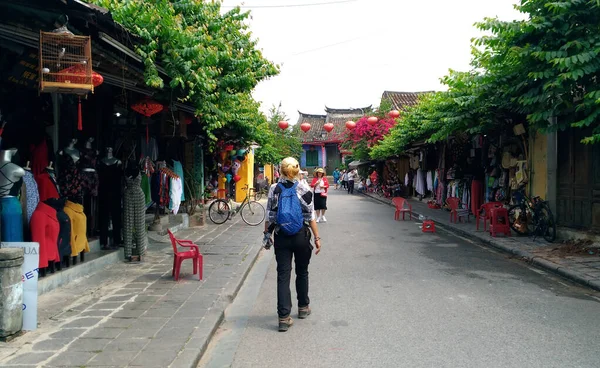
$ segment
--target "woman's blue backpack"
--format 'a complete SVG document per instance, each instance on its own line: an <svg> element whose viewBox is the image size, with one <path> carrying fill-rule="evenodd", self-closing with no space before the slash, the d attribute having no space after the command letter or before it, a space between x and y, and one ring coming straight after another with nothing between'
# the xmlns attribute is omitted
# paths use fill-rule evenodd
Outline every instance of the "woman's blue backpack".
<svg viewBox="0 0 600 368"><path fill-rule="evenodd" d="M288 189L281 183L278 184L281 190L278 200L277 221L280 230L287 235L295 235L301 230L304 224L304 220L300 201L297 195L297 189L298 181Z"/></svg>

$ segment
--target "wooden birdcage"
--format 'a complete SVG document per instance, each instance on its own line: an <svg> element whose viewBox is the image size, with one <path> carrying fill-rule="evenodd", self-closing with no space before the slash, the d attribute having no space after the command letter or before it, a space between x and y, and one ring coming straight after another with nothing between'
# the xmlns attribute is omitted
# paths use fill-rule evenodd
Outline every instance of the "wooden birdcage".
<svg viewBox="0 0 600 368"><path fill-rule="evenodd" d="M44 92L67 93L80 95L92 92L94 88L92 71L91 38L88 36L78 36L66 33L56 33L40 32L40 63L39 67L40 81L39 91Z"/></svg>

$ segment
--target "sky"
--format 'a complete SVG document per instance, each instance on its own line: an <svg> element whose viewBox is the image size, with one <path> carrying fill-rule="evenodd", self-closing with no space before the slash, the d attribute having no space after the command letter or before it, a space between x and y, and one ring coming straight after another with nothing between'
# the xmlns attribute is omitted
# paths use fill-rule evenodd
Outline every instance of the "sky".
<svg viewBox="0 0 600 368"><path fill-rule="evenodd" d="M223 0L222 9L227 10L236 5L251 11L250 29L267 59L281 66L281 74L257 85L253 94L256 100L261 102L263 112L280 103L292 124L298 121L298 111L311 114L324 114L325 106L333 108L354 108L378 105L384 90L410 92L444 90L439 81L450 69L468 70L470 58L470 39L483 34L472 25L486 17L497 17L503 20L510 20L524 17L512 7L516 0L271 0Z"/></svg>

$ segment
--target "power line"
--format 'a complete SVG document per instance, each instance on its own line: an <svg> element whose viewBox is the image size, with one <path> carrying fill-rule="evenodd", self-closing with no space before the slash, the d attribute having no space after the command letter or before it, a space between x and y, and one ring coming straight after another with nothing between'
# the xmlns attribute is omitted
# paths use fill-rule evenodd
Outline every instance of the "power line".
<svg viewBox="0 0 600 368"><path fill-rule="evenodd" d="M356 2L360 0L341 0L339 1L323 2L317 3L299 4L277 5L249 5L247 6L243 5L239 5L240 8L245 9L268 8L282 8L303 7L316 6L333 5L338 4ZM222 8L234 8L238 6L222 6Z"/></svg>

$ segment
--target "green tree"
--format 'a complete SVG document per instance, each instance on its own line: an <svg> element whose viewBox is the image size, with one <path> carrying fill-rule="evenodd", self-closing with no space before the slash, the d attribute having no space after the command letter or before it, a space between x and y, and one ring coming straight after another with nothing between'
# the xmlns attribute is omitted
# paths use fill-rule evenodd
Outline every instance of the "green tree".
<svg viewBox="0 0 600 368"><path fill-rule="evenodd" d="M142 39L134 48L144 61L146 84L155 88L164 88L165 82L158 71L157 65L163 66L169 78L169 85L180 101L193 104L209 138L216 141L215 131L225 127L246 131L260 119L260 113L250 94L259 81L278 74L279 68L264 58L250 32L246 23L250 12L242 12L239 7L221 14L221 1L177 0L154 0L151 5L145 0L89 0L94 3L109 9L116 20ZM243 136L248 140L254 140L252 136Z"/></svg>
<svg viewBox="0 0 600 368"><path fill-rule="evenodd" d="M283 131L278 126L279 121L288 121L287 115L281 109L281 104L277 107L273 106L269 109L268 118L257 128L260 132L260 141L256 141L262 146L257 150L256 161L262 164L273 163L279 163L284 157L294 157L299 159L302 152L302 146L298 128L294 125Z"/></svg>

